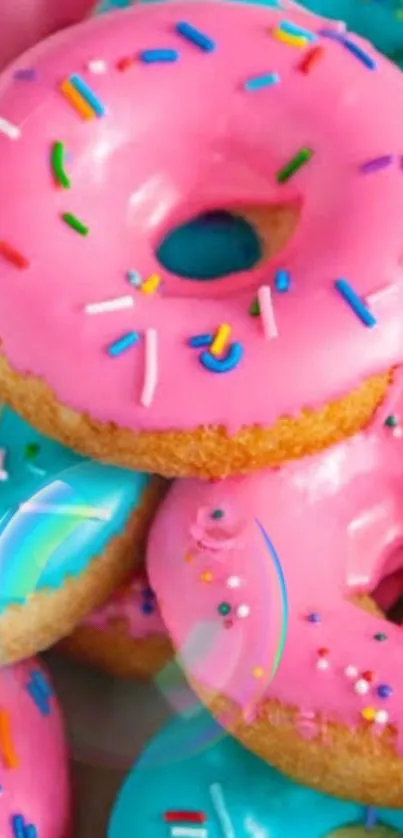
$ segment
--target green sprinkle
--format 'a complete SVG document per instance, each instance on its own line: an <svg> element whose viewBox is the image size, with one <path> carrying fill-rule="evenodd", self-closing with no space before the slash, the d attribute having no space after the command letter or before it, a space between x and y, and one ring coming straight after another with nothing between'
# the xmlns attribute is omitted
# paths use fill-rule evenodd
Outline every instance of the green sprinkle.
<svg viewBox="0 0 403 838"><path fill-rule="evenodd" d="M398 423L397 417L393 415L389 415L385 420L385 425L388 427L393 427L391 428L397 427Z"/></svg>
<svg viewBox="0 0 403 838"><path fill-rule="evenodd" d="M256 298L257 299L253 300L250 306L249 311L249 315L254 316L259 316L260 314L260 307L258 299Z"/></svg>
<svg viewBox="0 0 403 838"><path fill-rule="evenodd" d="M298 170L310 160L313 155L313 151L305 146L277 173L276 177L278 182L283 183L290 179Z"/></svg>
<svg viewBox="0 0 403 838"><path fill-rule="evenodd" d="M57 141L52 145L51 162L53 174L56 181L59 185L66 189L69 189L71 185L70 180L64 169L64 160L65 156L64 143Z"/></svg>
<svg viewBox="0 0 403 838"><path fill-rule="evenodd" d="M25 455L26 459L33 459L38 455L40 448L40 446L36 443L30 443L26 445L25 450Z"/></svg>
<svg viewBox="0 0 403 838"><path fill-rule="evenodd" d="M387 636L385 633L379 632L374 635L374 639L380 642L383 642L387 640Z"/></svg>
<svg viewBox="0 0 403 838"><path fill-rule="evenodd" d="M64 213L62 216L63 221L69 226L81 235L83 236L87 236L89 232L89 228L82 223L77 217L70 213Z"/></svg>
<svg viewBox="0 0 403 838"><path fill-rule="evenodd" d="M231 611L231 607L228 603L224 602L223 602L219 604L218 609L219 613L224 616L226 616Z"/></svg>
<svg viewBox="0 0 403 838"><path fill-rule="evenodd" d="M211 518L216 520L224 517L224 513L223 510L216 508L218 509L214 509L211 513Z"/></svg>

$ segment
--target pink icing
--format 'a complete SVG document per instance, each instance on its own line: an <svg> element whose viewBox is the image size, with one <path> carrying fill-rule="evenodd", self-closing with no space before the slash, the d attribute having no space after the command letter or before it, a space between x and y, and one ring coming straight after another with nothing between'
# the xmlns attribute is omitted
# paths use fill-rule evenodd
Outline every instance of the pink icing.
<svg viewBox="0 0 403 838"><path fill-rule="evenodd" d="M286 18L317 33L324 25L320 19L297 10L217 2L169 3L135 8L86 23L38 47L1 77L0 116L20 127L21 137L15 141L0 133L1 162L0 205L8 207L0 223L0 240L13 245L30 263L23 271L0 255L0 332L4 351L15 370L32 372L45 380L63 403L96 419L133 429L191 428L197 425L224 424L234 429L250 424L270 425L279 415L296 413L303 405L317 406L350 390L366 377L403 361L402 264L403 173L401 169L403 94L402 74L363 41L355 41L377 64L373 71L339 42L321 36L322 57L308 74L298 69L306 52L274 39L272 29ZM300 203L301 214L296 233L282 252L254 270L212 282L193 282L170 275L158 266L154 249L168 229L204 210L280 203ZM220 375L205 370L188 342L191 336L215 331L223 321L232 325L232 340L243 344L244 356L234 371ZM60 93L60 83L75 71L90 85L107 109L105 117L85 122ZM265 338L260 317L249 317L249 307L262 283L271 283L278 338ZM367 329L333 287L337 278L345 278L372 310L378 325ZM65 143L71 190L56 188L50 166L51 146L57 139ZM205 53L176 34L175 24L184 19L216 42L215 52ZM284 185L277 182L276 173L305 145L313 150L313 158ZM135 307L94 315L84 312L85 305L131 294ZM169 64L142 64L138 52L161 47L178 50L179 61ZM146 279L157 270L163 283L151 296L129 284L125 275L130 268ZM132 329L141 336L137 344L114 359L105 348ZM279 73L280 83L255 91L244 90L245 81L268 72ZM384 154L396 155L391 166L363 175L359 166ZM276 292L272 278L279 267L290 271L293 283L288 293ZM60 218L66 211L74 214L91 229L87 238L75 233ZM15 70L28 64L37 70L37 82L22 84L14 79ZM106 73L92 74L88 63L98 58L106 63ZM133 65L123 73L116 68L120 58L133 57ZM145 379L149 386L145 407L141 400ZM155 330L148 342L143 339L147 329Z"/></svg>
<svg viewBox="0 0 403 838"><path fill-rule="evenodd" d="M370 723L375 734L388 722L395 728L398 752L403 754L403 648L401 627L364 611L351 601L353 594L372 593L379 585L378 602L388 610L403 593L403 429L379 424L374 428L311 458L307 458L280 469L213 483L184 480L175 482L155 519L149 540L148 569L169 632L192 676L249 709L252 702L256 710L265 696L301 710L298 728L302 736L316 736L322 720L333 719L352 727L365 723L360 713L367 708L386 712ZM258 524L262 524L278 555L284 575L288 601L288 628L281 664L271 681L273 660L279 641L279 624L283 619L279 613L279 576L273 578L272 559ZM220 520L210 518L214 510L224 510L223 527L227 515L244 522L243 534L227 550L221 543L217 530ZM218 604L228 602L233 625L225 629L225 619L218 612ZM213 522L217 538L204 540L200 531L201 509L207 533ZM249 606L249 614L241 618L236 612L241 604ZM262 668L260 680L256 678L256 666ZM205 581L206 570L210 573L210 582Z"/></svg>
<svg viewBox="0 0 403 838"><path fill-rule="evenodd" d="M19 815L23 818L25 826L31 825L36 827L35 835L39 838L67 838L70 834L70 795L67 754L60 709L53 694L44 702L50 712L46 715L40 710L27 689L32 680L32 672L41 672L49 685L45 671L37 660L32 659L14 666L0 669L0 713L2 717L0 736L0 833L3 838L14 838L22 833L13 830L12 823L13 817ZM4 746L4 716L8 729L10 742L17 762L15 767L9 767Z"/></svg>
<svg viewBox="0 0 403 838"><path fill-rule="evenodd" d="M151 595L147 577L142 573L138 573L127 585L117 592L102 606L93 612L84 620L83 625L87 625L106 633L114 621L125 621L128 633L133 639L142 638L152 635L161 634L166 635L166 630L155 597Z"/></svg>

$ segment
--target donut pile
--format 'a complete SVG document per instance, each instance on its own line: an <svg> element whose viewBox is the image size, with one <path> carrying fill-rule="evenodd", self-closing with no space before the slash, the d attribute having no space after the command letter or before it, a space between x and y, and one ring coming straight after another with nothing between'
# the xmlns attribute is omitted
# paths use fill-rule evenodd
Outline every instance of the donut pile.
<svg viewBox="0 0 403 838"><path fill-rule="evenodd" d="M403 78L398 69L340 23L316 17L286 0L268 6L210 0L178 0L135 7L89 20L21 55L0 76L0 248L0 538L0 675L20 685L47 719L53 692L32 656L56 643L60 652L124 678L154 678L177 661L213 725L230 733L205 762L178 760L178 771L160 777L161 798L124 790L111 824L111 838L126 837L135 822L147 837L160 807L161 837L206 838L358 835L371 827L374 838L403 834L403 212ZM49 826L27 808L8 810L6 838L68 838L65 817ZM0 759L15 763L14 740L0 686ZM208 805L196 777L214 772ZM298 828L293 799L304 800L307 822ZM169 809L165 787L183 789ZM236 259L222 233L230 224ZM134 783L143 784L141 762ZM226 778L233 789L227 806ZM276 816L275 796L284 801ZM320 812L313 828L310 810Z"/></svg>

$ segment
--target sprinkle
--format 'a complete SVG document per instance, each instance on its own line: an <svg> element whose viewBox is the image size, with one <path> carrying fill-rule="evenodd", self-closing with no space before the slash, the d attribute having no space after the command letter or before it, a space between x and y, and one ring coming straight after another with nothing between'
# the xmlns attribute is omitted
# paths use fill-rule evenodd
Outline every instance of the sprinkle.
<svg viewBox="0 0 403 838"><path fill-rule="evenodd" d="M283 183L287 181L303 166L313 157L313 151L307 147L302 147L296 154L282 169L280 169L276 176L278 182Z"/></svg>
<svg viewBox="0 0 403 838"><path fill-rule="evenodd" d="M49 682L40 670L31 670L30 674L32 682L41 693L47 698L51 697L53 694L53 690Z"/></svg>
<svg viewBox="0 0 403 838"><path fill-rule="evenodd" d="M209 571L205 571L200 574L200 581L204 583L209 583L213 581L213 574Z"/></svg>
<svg viewBox="0 0 403 838"><path fill-rule="evenodd" d="M392 434L394 438L402 438L403 434L403 430L401 426L400 426L393 429Z"/></svg>
<svg viewBox="0 0 403 838"><path fill-rule="evenodd" d="M223 518L224 516L224 511L221 509L217 508L212 511L210 516L213 520L217 520Z"/></svg>
<svg viewBox="0 0 403 838"><path fill-rule="evenodd" d="M213 341L210 347L211 354L215 356L219 356L223 353L225 349L231 334L231 326L226 323L224 323L219 326Z"/></svg>
<svg viewBox="0 0 403 838"><path fill-rule="evenodd" d="M373 638L379 642L383 642L387 640L388 639L386 634L382 632L381 632L374 634Z"/></svg>
<svg viewBox="0 0 403 838"><path fill-rule="evenodd" d="M313 69L323 56L325 51L323 47L317 46L307 52L303 58L299 66L299 70L305 74L307 74Z"/></svg>
<svg viewBox="0 0 403 838"><path fill-rule="evenodd" d="M373 327L377 322L374 316L366 307L349 283L343 279L339 279L335 281L335 287L339 292L343 298L350 306L354 312L366 327Z"/></svg>
<svg viewBox="0 0 403 838"><path fill-rule="evenodd" d="M189 345L193 348L199 348L203 347L208 346L213 342L214 338L213 334L204 334L200 335L194 336L189 339Z"/></svg>
<svg viewBox="0 0 403 838"><path fill-rule="evenodd" d="M123 72L127 70L132 66L133 66L134 62L133 58L129 57L124 57L120 59L119 59L117 63L116 64L117 69L121 72Z"/></svg>
<svg viewBox="0 0 403 838"><path fill-rule="evenodd" d="M44 716L48 716L50 713L50 707L48 701L48 695L43 692L40 686L35 680L31 680L26 686L27 691L36 706L40 712Z"/></svg>
<svg viewBox="0 0 403 838"><path fill-rule="evenodd" d="M214 783L209 786L210 797L219 823L223 834L224 838L237 838L225 800L222 785L219 783Z"/></svg>
<svg viewBox="0 0 403 838"><path fill-rule="evenodd" d="M317 650L318 655L322 657L327 656L329 653L329 649L327 648L322 647Z"/></svg>
<svg viewBox="0 0 403 838"><path fill-rule="evenodd" d="M237 608L236 613L237 617L241 619L248 617L250 613L250 607L246 604L242 604Z"/></svg>
<svg viewBox="0 0 403 838"><path fill-rule="evenodd" d="M14 79L22 81L34 81L36 78L36 70L33 68L23 68L15 71L13 75Z"/></svg>
<svg viewBox="0 0 403 838"><path fill-rule="evenodd" d="M164 821L168 823L177 822L200 823L204 823L206 820L206 816L203 812L199 811L175 810L171 811L164 812Z"/></svg>
<svg viewBox="0 0 403 838"><path fill-rule="evenodd" d="M393 163L395 159L393 155L385 155L369 160L359 166L359 171L363 173L372 173L389 166Z"/></svg>
<svg viewBox="0 0 403 838"><path fill-rule="evenodd" d="M92 109L88 104L81 96L69 80L64 80L60 87L61 91L67 100L83 119L88 121L94 119L94 113Z"/></svg>
<svg viewBox="0 0 403 838"><path fill-rule="evenodd" d="M201 49L206 52L213 52L216 47L216 43L210 38L187 22L181 21L176 24L176 29L177 33L190 42Z"/></svg>
<svg viewBox="0 0 403 838"><path fill-rule="evenodd" d="M264 671L262 667L254 667L254 669L253 668L252 673L253 677L258 678L258 679L264 676Z"/></svg>
<svg viewBox="0 0 403 838"><path fill-rule="evenodd" d="M57 141L52 144L51 159L52 172L57 183L65 189L69 189L71 185L70 180L64 169L65 150L63 142Z"/></svg>
<svg viewBox="0 0 403 838"><path fill-rule="evenodd" d="M107 65L105 61L101 59L95 59L88 62L87 66L88 70L94 74L101 74L105 73L107 69Z"/></svg>
<svg viewBox="0 0 403 838"><path fill-rule="evenodd" d="M377 816L375 808L371 806L367 806L364 824L366 830L372 829L375 825L377 820Z"/></svg>
<svg viewBox="0 0 403 838"><path fill-rule="evenodd" d="M369 683L365 680L362 677L355 682L354 686L354 690L357 694L362 695L363 695L367 694L370 688Z"/></svg>
<svg viewBox="0 0 403 838"><path fill-rule="evenodd" d="M30 262L18 251L14 247L8 243L4 241L0 241L0 255L16 267L20 269L26 269L30 267Z"/></svg>
<svg viewBox="0 0 403 838"><path fill-rule="evenodd" d="M389 698L392 693L392 688L390 685L386 684L380 684L377 688L376 693L377 691L378 696L382 698Z"/></svg>
<svg viewBox="0 0 403 838"><path fill-rule="evenodd" d="M138 342L139 338L139 334L135 331L131 331L121 336L119 339L118 339L108 346L107 350L109 357L116 357L126 350L130 348Z"/></svg>
<svg viewBox="0 0 403 838"><path fill-rule="evenodd" d="M252 302L249 309L249 314L252 316L256 316L260 315L260 309L259 302L257 298L255 298Z"/></svg>
<svg viewBox="0 0 403 838"><path fill-rule="evenodd" d="M231 611L231 607L229 603L223 602L219 604L218 609L219 613L224 616L228 615Z"/></svg>
<svg viewBox="0 0 403 838"><path fill-rule="evenodd" d="M280 269L276 271L275 278L275 286L276 290L282 293L288 291L290 286L290 275L288 271L284 269Z"/></svg>
<svg viewBox="0 0 403 838"><path fill-rule="evenodd" d="M101 302L88 304L85 307L85 312L89 314L95 314L120 310L129 308L134 306L134 301L133 297L126 295Z"/></svg>
<svg viewBox="0 0 403 838"><path fill-rule="evenodd" d="M306 37L304 37L293 35L282 30L281 28L277 27L272 32L274 38L284 43L284 44L298 48L305 48L308 43Z"/></svg>
<svg viewBox="0 0 403 838"><path fill-rule="evenodd" d="M371 707L366 707L361 710L361 715L366 721L370 721L370 722L375 720L376 711L375 708Z"/></svg>
<svg viewBox="0 0 403 838"><path fill-rule="evenodd" d="M232 589L240 587L241 583L241 581L240 577L236 576L229 576L226 582L227 586L228 587Z"/></svg>
<svg viewBox="0 0 403 838"><path fill-rule="evenodd" d="M155 293L159 286L161 282L160 278L157 274L153 274L146 280L141 284L141 291L146 294L150 295Z"/></svg>
<svg viewBox="0 0 403 838"><path fill-rule="evenodd" d="M38 838L38 833L37 828L33 825L26 822L24 818L21 814L16 814L11 816L11 825L13 832L13 838Z"/></svg>
<svg viewBox="0 0 403 838"><path fill-rule="evenodd" d="M312 612L307 615L307 621L313 623L319 623L321 620L320 615L316 612Z"/></svg>
<svg viewBox="0 0 403 838"><path fill-rule="evenodd" d="M313 42L317 40L317 35L314 33L297 25L292 22L288 21L282 21L280 25L280 29L285 32L291 35L298 37L302 37L308 41Z"/></svg>
<svg viewBox="0 0 403 838"><path fill-rule="evenodd" d="M21 136L21 132L20 128L6 119L0 116L0 133L2 133L10 139L13 140L17 140Z"/></svg>
<svg viewBox="0 0 403 838"><path fill-rule="evenodd" d="M15 769L18 767L19 761L16 754L10 728L10 715L8 711L0 707L0 752L3 762L5 768L11 769Z"/></svg>
<svg viewBox="0 0 403 838"><path fill-rule="evenodd" d="M260 312L264 334L267 339L272 339L278 337L278 331L273 306L270 286L261 286L258 290L258 296Z"/></svg>
<svg viewBox="0 0 403 838"><path fill-rule="evenodd" d="M143 388L140 399L141 405L148 408L151 404L154 396L158 381L158 334L156 329L152 328L148 328L145 333L145 371Z"/></svg>
<svg viewBox="0 0 403 838"><path fill-rule="evenodd" d="M368 682L371 683L373 682L375 676L374 675L373 671L364 671L361 677Z"/></svg>
<svg viewBox="0 0 403 838"><path fill-rule="evenodd" d="M179 827L175 826L171 827L170 834L173 838L207 838L208 834L207 829L203 828L187 827Z"/></svg>
<svg viewBox="0 0 403 838"><path fill-rule="evenodd" d="M141 287L142 281L140 276L137 271L130 270L127 273L127 278L129 282L137 287Z"/></svg>
<svg viewBox="0 0 403 838"><path fill-rule="evenodd" d="M379 724L385 724L387 723L389 719L389 715L387 711L385 710L378 710L375 715L375 722Z"/></svg>
<svg viewBox="0 0 403 838"><path fill-rule="evenodd" d="M171 49L156 49L152 50L146 50L141 52L139 57L142 62L148 64L152 63L167 62L169 63L177 61L179 57L179 53L175 50Z"/></svg>
<svg viewBox="0 0 403 838"><path fill-rule="evenodd" d="M353 679L357 678L358 674L358 668L353 665L348 665L344 670L344 674L349 678Z"/></svg>
<svg viewBox="0 0 403 838"><path fill-rule="evenodd" d="M89 228L85 225L74 215L70 213L63 213L62 216L63 221L70 227L81 235L83 236L87 236L89 232Z"/></svg>
<svg viewBox="0 0 403 838"><path fill-rule="evenodd" d="M330 668L330 664L327 658L325 657L319 657L316 663L316 668L320 670L324 671Z"/></svg>
<svg viewBox="0 0 403 838"><path fill-rule="evenodd" d="M273 72L262 75L254 77L245 82L244 87L245 90L250 91L258 90L266 87L275 85L279 83L280 77L278 73Z"/></svg>
<svg viewBox="0 0 403 838"><path fill-rule="evenodd" d="M142 612L146 614L150 614L154 612L155 608L152 602L144 602L141 607Z"/></svg>
<svg viewBox="0 0 403 838"><path fill-rule="evenodd" d="M376 68L376 64L375 60L358 45L352 41L348 39L344 38L340 38L340 41L345 48L355 57L363 63L368 69L373 70Z"/></svg>
<svg viewBox="0 0 403 838"><path fill-rule="evenodd" d="M231 344L225 356L219 359L212 356L209 351L205 351L200 354L200 362L208 371L216 373L223 373L231 371L236 368L243 356L243 346L238 342L236 342Z"/></svg>
<svg viewBox="0 0 403 838"><path fill-rule="evenodd" d="M97 117L102 117L105 115L106 111L105 107L94 92L78 74L73 74L69 79L70 83L76 91L86 103Z"/></svg>

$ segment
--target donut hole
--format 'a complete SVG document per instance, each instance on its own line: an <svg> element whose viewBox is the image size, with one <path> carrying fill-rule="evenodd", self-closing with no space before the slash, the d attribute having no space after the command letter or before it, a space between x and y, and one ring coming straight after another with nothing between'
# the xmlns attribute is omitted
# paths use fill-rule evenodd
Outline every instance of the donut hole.
<svg viewBox="0 0 403 838"><path fill-rule="evenodd" d="M365 825L355 824L344 826L336 829L326 834L325 838L400 838L402 833L381 823L377 823L368 828Z"/></svg>
<svg viewBox="0 0 403 838"><path fill-rule="evenodd" d="M388 572L384 574L371 594L371 598L376 605L384 615L388 621L398 625L403 625L403 566L392 572Z"/></svg>
<svg viewBox="0 0 403 838"><path fill-rule="evenodd" d="M295 228L299 211L295 206L270 206L268 207L216 208L200 213L167 231L157 247L156 256L162 267L170 273L184 279L202 282L207 282L222 279L230 275L248 272L268 260L286 244Z"/></svg>

